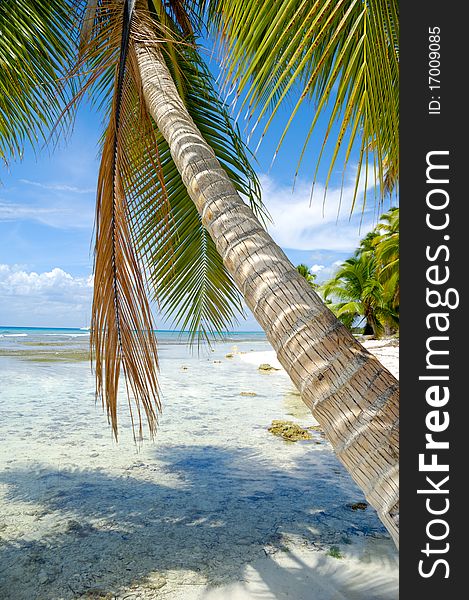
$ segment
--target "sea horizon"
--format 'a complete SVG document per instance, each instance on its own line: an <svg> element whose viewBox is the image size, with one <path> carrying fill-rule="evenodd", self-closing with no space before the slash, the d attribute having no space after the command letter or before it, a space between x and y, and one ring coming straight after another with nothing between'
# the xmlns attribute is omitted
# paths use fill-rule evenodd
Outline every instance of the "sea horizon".
<svg viewBox="0 0 469 600"><path fill-rule="evenodd" d="M40 331L48 330L71 331L87 331L91 328L85 326L79 327L67 327L45 326L21 326L1 325L0 323L0 332L3 330L42 330ZM265 336L265 333L261 330L239 330L235 331L226 331L220 332L221 335L228 334L230 335L235 334L257 334L255 335ZM154 329L154 333L177 333L188 334L192 332L187 330L171 329Z"/></svg>
<svg viewBox="0 0 469 600"><path fill-rule="evenodd" d="M12 344L18 345L22 339L29 345L36 343L42 345L47 340L55 339L59 343L82 339L88 343L90 332L89 327L42 327L4 326L0 326L0 352L14 349ZM203 337L207 345L229 342L267 342L267 337L263 331L229 331L209 336L208 341ZM197 345L197 335L194 339L191 333L185 330L155 329L154 333L160 346L170 344L190 346Z"/></svg>

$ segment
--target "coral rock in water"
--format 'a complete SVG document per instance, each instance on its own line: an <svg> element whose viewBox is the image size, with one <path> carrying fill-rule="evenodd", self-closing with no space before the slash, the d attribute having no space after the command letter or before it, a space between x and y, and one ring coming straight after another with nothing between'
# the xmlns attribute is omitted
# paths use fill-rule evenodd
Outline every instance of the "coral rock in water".
<svg viewBox="0 0 469 600"><path fill-rule="evenodd" d="M310 432L306 429L293 422L289 421L274 420L271 425L268 429L268 431L275 435L279 436L288 441L295 441L308 439L312 439Z"/></svg>

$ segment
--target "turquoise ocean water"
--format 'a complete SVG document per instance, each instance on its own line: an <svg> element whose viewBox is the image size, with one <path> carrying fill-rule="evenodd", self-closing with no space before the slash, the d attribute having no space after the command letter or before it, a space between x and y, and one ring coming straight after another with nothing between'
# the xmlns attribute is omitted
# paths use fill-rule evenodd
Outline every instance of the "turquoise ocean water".
<svg viewBox="0 0 469 600"><path fill-rule="evenodd" d="M33 363L38 361L45 362L49 356L50 360L64 361L70 360L74 361L87 359L89 348L89 328L56 328L34 327L0 327L0 358L6 358L29 359ZM270 348L263 332L233 332L225 333L209 344L205 342L198 347L196 342L190 343L190 335L186 332L167 330L155 331L159 348L159 354L182 360L189 354L203 357L215 347L225 348L238 344L251 344L253 350L261 350ZM171 351L168 347L173 347Z"/></svg>
<svg viewBox="0 0 469 600"><path fill-rule="evenodd" d="M88 328L57 328L35 327L5 327L0 325L0 338L20 338L29 337L35 339L43 337L61 337L66 338L87 337L89 334ZM170 343L187 344L189 338L189 334L184 332L169 330L158 330L156 332L158 339L161 343ZM266 339L264 332L227 332L219 339L227 341L261 341Z"/></svg>

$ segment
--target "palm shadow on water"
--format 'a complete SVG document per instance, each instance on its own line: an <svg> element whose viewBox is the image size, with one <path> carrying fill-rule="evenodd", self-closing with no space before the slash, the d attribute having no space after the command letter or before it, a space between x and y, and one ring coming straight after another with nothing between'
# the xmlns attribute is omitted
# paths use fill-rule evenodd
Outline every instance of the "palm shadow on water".
<svg viewBox="0 0 469 600"><path fill-rule="evenodd" d="M154 574L163 572L168 579L178 570L181 583L217 584L242 581L247 565L278 551L288 551L288 539L299 539L306 545L324 549L336 544L347 543L356 536L388 537L373 510L353 511L348 504L363 498L330 451L307 452L293 469L281 470L249 450L190 445L164 447L152 463L136 461L122 476L113 477L99 470L50 470L38 464L29 470L10 470L0 475L0 482L6 485L7 500L34 515L36 528L28 538L22 535L0 547L0 597L6 600L75 598L88 593L95 587L104 592L114 592L138 582L154 590L155 599L164 580ZM278 578L307 581L307 567L297 560L293 569L281 574L268 569L258 574L272 592L279 586Z"/></svg>

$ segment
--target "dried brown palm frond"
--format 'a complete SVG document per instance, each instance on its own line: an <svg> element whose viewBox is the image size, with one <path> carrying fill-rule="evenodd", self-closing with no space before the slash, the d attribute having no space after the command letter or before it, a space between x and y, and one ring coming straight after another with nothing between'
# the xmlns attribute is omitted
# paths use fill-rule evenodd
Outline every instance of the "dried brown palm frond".
<svg viewBox="0 0 469 600"><path fill-rule="evenodd" d="M131 4L126 1L122 19L114 18L114 30L121 29L118 65L115 70L112 108L105 137L98 180L93 304L91 328L91 338L96 366L97 394L105 406L115 434L117 438L117 402L119 378L122 370L125 377L132 423L138 422L139 437L142 437L142 410L146 417L151 435L156 429L158 412L161 408L157 377L157 350L150 307L148 302L143 271L135 250L129 208L134 197L140 195L142 185L146 185L146 193L158 198L155 204L164 212L164 182L155 177L149 182L140 180L138 167L139 159L155 163L155 175L161 171L158 167L158 149L152 124L141 96L141 84L131 41L132 15Z"/></svg>

